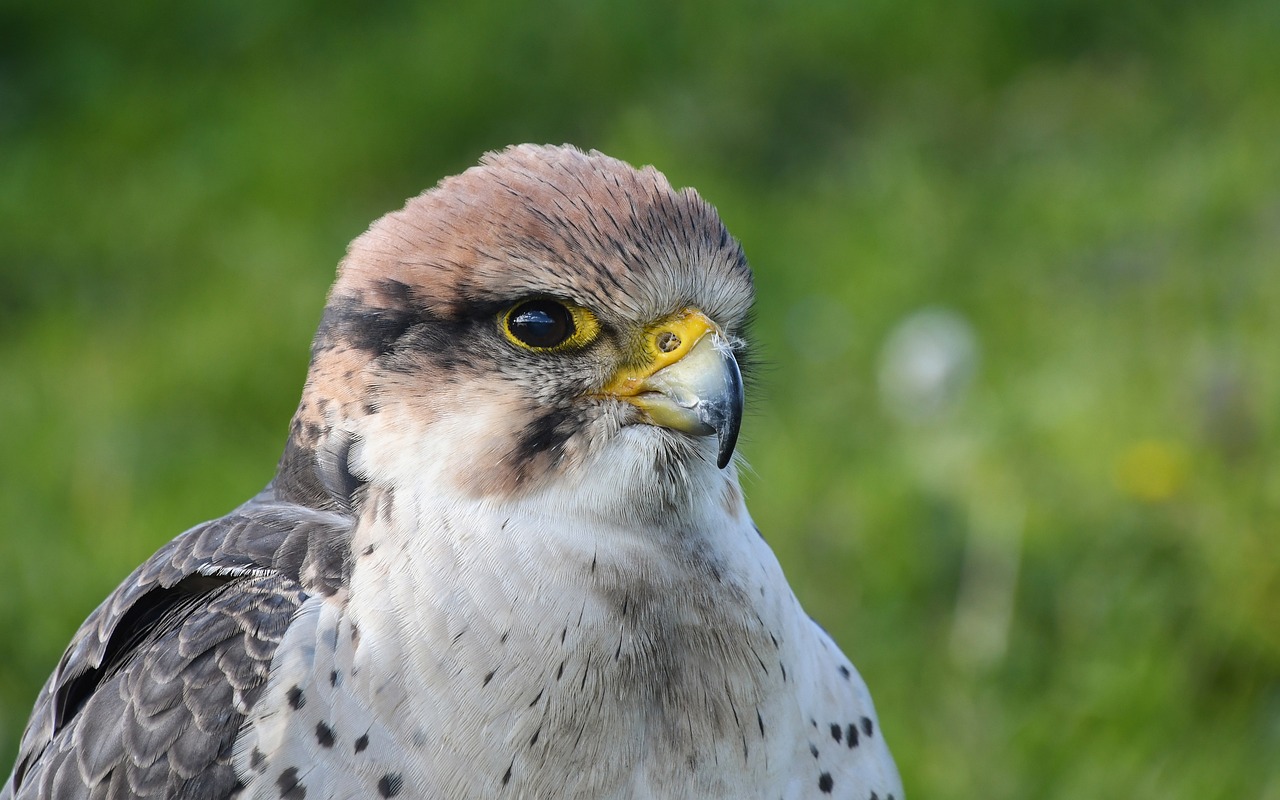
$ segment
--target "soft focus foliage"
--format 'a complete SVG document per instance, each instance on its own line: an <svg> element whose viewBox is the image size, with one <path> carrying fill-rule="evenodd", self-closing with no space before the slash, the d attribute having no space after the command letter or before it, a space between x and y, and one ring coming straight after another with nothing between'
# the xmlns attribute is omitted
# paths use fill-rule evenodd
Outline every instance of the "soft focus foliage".
<svg viewBox="0 0 1280 800"><path fill-rule="evenodd" d="M1280 165L1280 5L1271 0L1208 3L1077 0L953 2L603 2L366 4L274 2L92 4L54 1L0 7L0 752L8 760L37 689L83 616L138 562L183 528L231 509L269 479L306 366L307 345L342 247L371 220L492 148L517 141L573 142L663 169L677 185L697 185L743 241L759 278L758 342L768 366L758 372L743 441L750 506L807 607L847 649L871 685L911 796L919 798L1280 797Z"/></svg>

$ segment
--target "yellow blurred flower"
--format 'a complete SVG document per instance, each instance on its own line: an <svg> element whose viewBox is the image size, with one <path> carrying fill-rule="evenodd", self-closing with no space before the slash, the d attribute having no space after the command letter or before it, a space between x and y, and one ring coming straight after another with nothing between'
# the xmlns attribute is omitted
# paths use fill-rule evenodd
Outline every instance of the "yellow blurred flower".
<svg viewBox="0 0 1280 800"><path fill-rule="evenodd" d="M1180 491L1187 481L1189 474L1189 456L1184 446L1177 442L1153 439L1136 441L1127 447L1116 458L1113 470L1113 479L1118 489L1126 495L1144 502L1155 503L1170 499Z"/></svg>

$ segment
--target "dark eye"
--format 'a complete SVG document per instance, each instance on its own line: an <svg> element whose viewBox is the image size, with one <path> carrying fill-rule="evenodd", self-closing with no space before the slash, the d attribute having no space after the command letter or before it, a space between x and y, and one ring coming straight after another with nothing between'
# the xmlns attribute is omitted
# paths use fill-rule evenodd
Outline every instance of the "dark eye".
<svg viewBox="0 0 1280 800"><path fill-rule="evenodd" d="M575 333L574 315L570 310L560 303L551 300L540 299L523 302L511 309L506 318L506 328L511 337L527 347L542 349L555 348L570 339Z"/></svg>

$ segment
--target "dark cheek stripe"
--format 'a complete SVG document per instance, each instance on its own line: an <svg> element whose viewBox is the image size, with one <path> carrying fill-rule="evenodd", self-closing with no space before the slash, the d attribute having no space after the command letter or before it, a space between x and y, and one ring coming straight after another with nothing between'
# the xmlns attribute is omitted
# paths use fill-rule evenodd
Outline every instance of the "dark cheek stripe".
<svg viewBox="0 0 1280 800"><path fill-rule="evenodd" d="M406 350L438 357L454 357L473 348L484 339L478 335L481 322L493 316L487 312L461 317L441 315L411 304L388 307L371 306L353 298L335 298L325 310L315 340L314 351L318 353L337 347L349 347L379 358L397 350ZM408 288L393 295L397 299L403 296Z"/></svg>
<svg viewBox="0 0 1280 800"><path fill-rule="evenodd" d="M392 309L377 309L363 305L351 300L335 300L325 309L315 341L315 347L318 352L344 345L377 356L385 354L408 329L422 321L420 312L410 312Z"/></svg>
<svg viewBox="0 0 1280 800"><path fill-rule="evenodd" d="M542 454L554 454L562 448L576 426L573 422L573 413L564 409L553 409L536 418L523 429L513 453L513 460L518 464L523 465L533 460Z"/></svg>

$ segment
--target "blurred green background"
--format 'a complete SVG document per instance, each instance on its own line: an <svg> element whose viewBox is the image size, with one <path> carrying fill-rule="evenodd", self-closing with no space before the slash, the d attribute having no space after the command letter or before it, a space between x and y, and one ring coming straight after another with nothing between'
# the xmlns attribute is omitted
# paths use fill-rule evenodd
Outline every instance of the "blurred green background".
<svg viewBox="0 0 1280 800"><path fill-rule="evenodd" d="M81 619L129 570L177 531L233 508L270 479L303 378L310 338L343 246L373 219L493 148L520 141L575 143L664 170L676 185L697 185L742 240L758 276L760 373L744 435L749 503L807 608L833 632L868 680L913 798L1280 797L1280 429L1280 5L1271 0L1208 3L1081 0L950 2L477 2L457 4L249 2L100 5L96 3L0 4L0 728L0 757L8 765L35 693Z"/></svg>

